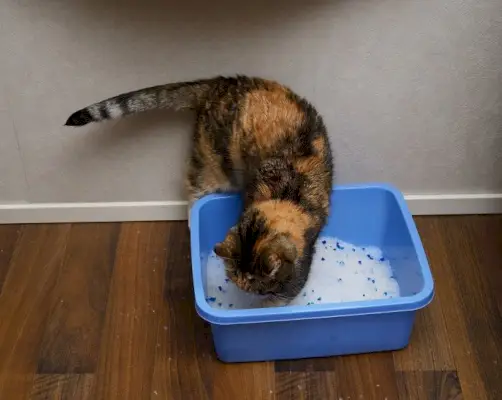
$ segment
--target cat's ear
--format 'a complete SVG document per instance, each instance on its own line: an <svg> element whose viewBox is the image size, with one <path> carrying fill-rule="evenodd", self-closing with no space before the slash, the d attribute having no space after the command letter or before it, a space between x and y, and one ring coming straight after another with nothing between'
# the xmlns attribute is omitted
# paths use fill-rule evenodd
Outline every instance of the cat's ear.
<svg viewBox="0 0 502 400"><path fill-rule="evenodd" d="M289 264L289 265L294 264L297 257L297 250L295 245L285 237L279 237L271 244L271 248L266 257L265 261L267 269L267 273L270 278L275 278L283 266Z"/></svg>
<svg viewBox="0 0 502 400"><path fill-rule="evenodd" d="M216 244L214 250L216 255L222 258L227 259L234 259L238 258L240 251L240 244L236 229L235 227L230 230L225 238L222 242Z"/></svg>

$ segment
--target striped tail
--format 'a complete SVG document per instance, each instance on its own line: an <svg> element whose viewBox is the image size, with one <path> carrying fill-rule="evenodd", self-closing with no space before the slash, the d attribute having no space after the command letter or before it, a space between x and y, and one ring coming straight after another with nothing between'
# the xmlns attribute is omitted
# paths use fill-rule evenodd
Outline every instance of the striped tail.
<svg viewBox="0 0 502 400"><path fill-rule="evenodd" d="M202 100L214 85L216 79L204 80L178 83L174 83L146 88L122 94L91 105L75 112L68 119L65 124L67 126L82 126L92 122L100 122L106 120L117 119L126 115L138 113L150 110L166 108L176 110L183 110L192 109L198 106Z"/></svg>

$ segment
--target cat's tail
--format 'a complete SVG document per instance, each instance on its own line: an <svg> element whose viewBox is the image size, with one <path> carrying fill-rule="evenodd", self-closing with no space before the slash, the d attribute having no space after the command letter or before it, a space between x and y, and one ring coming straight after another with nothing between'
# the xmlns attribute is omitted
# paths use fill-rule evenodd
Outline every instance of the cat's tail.
<svg viewBox="0 0 502 400"><path fill-rule="evenodd" d="M117 119L127 115L155 109L163 109L184 110L196 108L207 94L214 86L216 79L203 80L168 84L146 88L122 94L99 102L86 107L73 113L68 119L65 124L67 126L82 126L92 122L98 122L113 119Z"/></svg>

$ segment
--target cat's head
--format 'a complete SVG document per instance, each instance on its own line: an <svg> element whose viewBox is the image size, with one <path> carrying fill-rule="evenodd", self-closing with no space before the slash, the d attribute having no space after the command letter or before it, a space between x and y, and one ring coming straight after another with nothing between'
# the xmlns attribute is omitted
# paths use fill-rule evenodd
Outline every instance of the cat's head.
<svg viewBox="0 0 502 400"><path fill-rule="evenodd" d="M215 253L224 260L227 276L240 288L246 291L265 295L281 293L286 285L295 278L299 257L301 257L303 232L299 232L298 228L302 226L304 221L295 219L293 214L287 212L286 208L281 206L280 201L263 202L256 206L252 206L245 210L238 224L230 230L224 240L215 246ZM283 215L285 212L290 215Z"/></svg>

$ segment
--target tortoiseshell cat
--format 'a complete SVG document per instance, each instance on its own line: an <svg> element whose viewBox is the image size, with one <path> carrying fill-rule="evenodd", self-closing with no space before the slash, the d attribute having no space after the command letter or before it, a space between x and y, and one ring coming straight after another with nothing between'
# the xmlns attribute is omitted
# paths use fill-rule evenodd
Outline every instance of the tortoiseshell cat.
<svg viewBox="0 0 502 400"><path fill-rule="evenodd" d="M310 103L277 82L243 76L232 78L218 77L210 79L157 86L123 94L89 106L72 114L65 124L71 126L80 126L153 109L194 110L197 116L187 179L187 185L190 205L201 196L214 192L241 191L244 201L244 210L237 225L230 229L224 241L215 246L215 253L224 260L228 277L243 290L266 295L265 306L285 305L301 291L308 277L316 240L327 219L330 203L333 175L332 157L325 126L321 117Z"/></svg>

